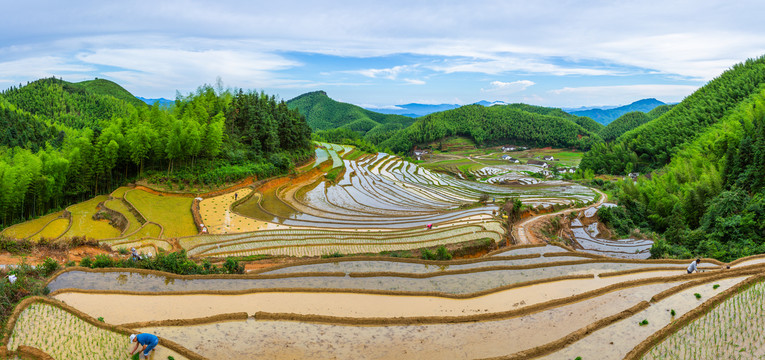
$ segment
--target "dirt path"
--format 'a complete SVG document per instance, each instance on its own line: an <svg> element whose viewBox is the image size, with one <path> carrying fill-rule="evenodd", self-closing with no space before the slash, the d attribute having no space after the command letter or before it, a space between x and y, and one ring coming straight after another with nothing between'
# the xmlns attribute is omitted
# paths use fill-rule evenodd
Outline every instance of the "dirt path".
<svg viewBox="0 0 765 360"><path fill-rule="evenodd" d="M540 226L544 220L552 216L556 216L562 214L567 214L574 211L581 211L602 205L607 199L607 195L599 190L593 188L591 189L601 195L600 200L593 204L585 207L573 209L567 209L557 212L540 215L528 218L514 226L513 232L513 236L517 241L517 245L528 244L544 243L544 241L535 237L531 230L537 226Z"/></svg>

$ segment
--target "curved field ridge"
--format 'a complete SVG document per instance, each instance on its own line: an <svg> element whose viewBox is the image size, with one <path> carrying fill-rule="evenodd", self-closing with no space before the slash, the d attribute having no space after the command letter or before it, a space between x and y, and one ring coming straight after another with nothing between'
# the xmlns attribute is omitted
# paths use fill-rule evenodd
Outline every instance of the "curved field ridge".
<svg viewBox="0 0 765 360"><path fill-rule="evenodd" d="M249 275L177 276L146 270L133 272L71 269L58 273L48 285L53 291L52 296L92 316L103 316L106 321L160 334L206 357L242 359L257 358L357 358L372 354L382 359L483 358L523 359L536 357L620 359L673 321L668 310L675 309L678 317L691 313L720 294L739 287L753 277L765 274L765 257L755 256L732 263L732 269L723 271L720 262L704 262L703 273L687 275L685 269L690 260L628 260L572 252L563 247L549 246L521 246L500 251L503 255L445 262L373 257L354 257L316 260L280 266ZM234 244L241 239L231 234L224 239ZM507 341L507 334L511 334L520 341ZM637 324L646 318L647 326Z"/></svg>
<svg viewBox="0 0 765 360"><path fill-rule="evenodd" d="M147 221L159 224L164 230L162 236L168 238L194 235L198 232L193 220L191 209L193 199L189 197L171 196L165 196L153 194L139 189L133 189L125 193L124 197Z"/></svg>
<svg viewBox="0 0 765 360"><path fill-rule="evenodd" d="M152 315L143 318L155 324L141 328L184 343L196 351L230 348L235 349L233 359L255 354L266 357L278 357L287 342L297 344L313 358L332 358L326 353L329 344L334 344L335 350L342 349L341 354L365 353L386 354L380 358L425 358L442 357L454 351L461 355L452 358L478 358L495 357L521 358L549 354L567 343L581 341L594 331L620 325L623 321L651 308L650 302L664 303L676 301L672 298L690 295L711 283L734 284L747 276L744 271L731 271L702 276L678 276L676 281L657 282L612 289L584 298L573 298L539 307L508 313L482 314L469 309L481 309L487 305L469 306L461 302L453 309L461 315L407 320L382 316L365 321L356 315L358 311L378 312L386 308L411 311L433 311L434 304L426 298L401 299L402 305L385 306L399 297L372 296L367 299L341 300L346 296L366 296L362 294L308 294L303 297L300 292L281 299L266 299L262 301L234 300L220 295L208 301L183 295L162 296L146 295L92 294L88 303L97 304L112 301L151 303ZM252 319L205 324L198 318L215 315L194 310L194 305L216 304L222 300L220 314L238 310L235 305L252 307L271 306L284 307L292 312L256 312ZM336 306L343 315L316 315L311 311L301 315L293 311L322 304ZM496 329L511 329L523 342L500 341L507 333ZM216 338L216 346L201 347L196 334L207 334L204 341ZM182 321L174 307L184 309L184 313L198 315ZM246 334L257 334L253 343L239 344ZM395 339L394 344L372 341L380 334L386 334L385 340ZM403 354L401 349L419 348L414 354ZM494 346L486 347L482 339L496 341ZM219 353L208 352L201 355L213 358ZM165 316L170 322L155 321L169 312ZM262 344L261 337L277 344ZM428 343L426 347L411 347L417 343ZM69 302L83 305L73 298L67 298ZM136 310L131 308L124 311L133 314ZM130 326L148 325L131 322ZM662 299L655 299L658 294L664 294ZM131 300L119 300L127 295ZM350 304L360 304L355 307L345 307ZM506 301L496 301L506 306ZM699 301L692 297L691 303ZM136 319L128 315L125 319Z"/></svg>
<svg viewBox="0 0 765 360"><path fill-rule="evenodd" d="M9 337L3 339L3 347L10 352L27 352L30 346L38 350L37 358L44 354L54 359L130 359L126 352L130 345L128 337L134 331L99 321L65 304L41 297L33 297L24 300L15 309L8 322ZM154 354L154 358L166 358L170 355L176 359L202 359L204 358L171 341L160 338L160 344Z"/></svg>
<svg viewBox="0 0 765 360"><path fill-rule="evenodd" d="M686 355L698 358L762 358L765 354L765 348L762 336L763 319L765 319L765 281L765 276L760 275L751 278L739 287L726 290L693 311L685 314L677 321L669 325L639 345L627 357L631 359L653 359L678 358Z"/></svg>

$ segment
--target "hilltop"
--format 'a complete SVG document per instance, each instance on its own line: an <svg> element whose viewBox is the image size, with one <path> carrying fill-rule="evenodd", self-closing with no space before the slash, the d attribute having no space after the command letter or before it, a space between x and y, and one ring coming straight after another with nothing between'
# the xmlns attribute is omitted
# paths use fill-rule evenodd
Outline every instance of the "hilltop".
<svg viewBox="0 0 765 360"><path fill-rule="evenodd" d="M313 131L326 130L331 130L339 128L346 128L364 134L376 127L388 124L395 124L402 128L411 124L414 120L406 116L383 114L367 110L358 106L333 100L323 91L316 91L300 95L286 102L289 109L297 109L305 118Z"/></svg>
<svg viewBox="0 0 765 360"><path fill-rule="evenodd" d="M406 104L396 105L390 108L374 108L366 107L367 110L373 111L385 114L393 114L406 116L415 118L437 112L450 110L464 106L459 104L431 104L410 103ZM506 103L499 101L490 102L483 100L475 103L476 104L485 106L506 105Z"/></svg>
<svg viewBox="0 0 765 360"><path fill-rule="evenodd" d="M637 111L646 113L661 105L666 105L665 103L653 98L639 100L627 105L605 109L600 108L585 110L579 110L569 111L570 114L579 116L588 117L604 125L607 125L614 120L627 113Z"/></svg>
<svg viewBox="0 0 765 360"><path fill-rule="evenodd" d="M95 94L106 95L122 100L136 107L144 106L145 104L128 91L118 84L109 80L96 78L97 79L84 81L77 83L72 83L72 85L81 87Z"/></svg>
<svg viewBox="0 0 765 360"><path fill-rule="evenodd" d="M765 252L765 175L765 56L736 65L711 81L670 109L659 109L653 114L659 116L628 131L609 143L594 145L581 161L580 168L597 173L626 174L648 174L631 181L610 184L616 199L623 207L603 211L599 216L612 226L623 229L621 235L625 237L631 228L640 227L644 233L654 232L657 239L651 251L653 257L687 257L708 256L725 261ZM634 125L646 120L647 115L631 115Z"/></svg>
<svg viewBox="0 0 765 360"><path fill-rule="evenodd" d="M671 109L672 105L660 105L647 113L640 111L633 111L625 114L610 123L598 133L604 141L610 141L614 140L623 134L662 115Z"/></svg>
<svg viewBox="0 0 765 360"><path fill-rule="evenodd" d="M416 122L407 128L397 132L390 138L380 143L379 147L389 149L395 152L407 152L416 145L423 145L452 135L467 136L480 146L509 142L534 146L544 146L588 148L593 141L601 141L596 133L603 127L588 118L583 118L568 114L559 109L541 107L523 104L486 106L478 105L467 105L456 109L435 113L418 118Z"/></svg>

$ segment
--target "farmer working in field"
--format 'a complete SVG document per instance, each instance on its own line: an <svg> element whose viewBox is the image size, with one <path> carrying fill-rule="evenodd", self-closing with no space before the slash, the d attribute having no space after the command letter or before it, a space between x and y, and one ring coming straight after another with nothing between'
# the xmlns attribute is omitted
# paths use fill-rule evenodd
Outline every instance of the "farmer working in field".
<svg viewBox="0 0 765 360"><path fill-rule="evenodd" d="M131 357L138 349L139 345L143 345L142 352L142 358L148 359L150 351L154 350L157 345L159 340L157 336L147 333L143 333L139 334L130 334L130 341L136 343L135 347L130 353Z"/></svg>
<svg viewBox="0 0 765 360"><path fill-rule="evenodd" d="M688 267L687 270L688 274L690 274L694 272L699 272L698 267L697 269L698 264L702 261L699 259L697 259L691 263Z"/></svg>

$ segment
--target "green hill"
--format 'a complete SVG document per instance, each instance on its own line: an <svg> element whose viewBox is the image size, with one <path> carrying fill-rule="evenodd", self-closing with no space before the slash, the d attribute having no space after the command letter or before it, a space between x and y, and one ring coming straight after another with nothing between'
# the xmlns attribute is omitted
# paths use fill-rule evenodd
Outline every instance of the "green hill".
<svg viewBox="0 0 765 360"><path fill-rule="evenodd" d="M588 117L570 114L558 108L551 108L531 105L518 103L506 105L512 108L532 113L567 119L572 121L590 132L597 133L602 130L605 126Z"/></svg>
<svg viewBox="0 0 765 360"><path fill-rule="evenodd" d="M620 136L617 140L610 143L593 146L592 150L585 155L580 165L582 169L591 169L598 173L623 174L632 170L643 173L660 168L667 164L678 151L705 132L707 128L722 119L725 114L751 95L761 90L765 85L765 56L736 65L698 90L657 118Z"/></svg>
<svg viewBox="0 0 765 360"><path fill-rule="evenodd" d="M293 171L295 164L306 162L314 154L310 129L304 117L295 110L290 110L285 103L263 93L216 91L210 86L200 87L197 91L177 100L178 105L171 108L141 104L135 106L114 96L126 97L129 93L116 84L99 80L75 84L53 78L36 80L20 88L12 87L0 93L0 228L51 211L99 194L104 194L121 185L140 179L176 190L175 184L192 192L253 176L264 178Z"/></svg>
<svg viewBox="0 0 765 360"><path fill-rule="evenodd" d="M413 123L414 119L405 116L376 113L351 104L339 102L332 99L323 91L317 91L304 94L290 100L286 103L290 109L297 109L306 119L311 129L315 131L324 130L331 130L343 127L360 133L362 136L376 127L385 125L389 128L403 128Z"/></svg>
<svg viewBox="0 0 765 360"><path fill-rule="evenodd" d="M651 251L653 257L709 257L728 262L741 257L765 252L765 133L765 56L734 66L668 111L660 109L653 113L659 117L623 134L610 144L595 144L582 161L579 167L601 171L653 172L634 181L629 180L612 184L612 192L620 207L598 211L599 219L615 228L622 236L626 236L637 226L645 233L654 232L655 243Z"/></svg>
<svg viewBox="0 0 765 360"><path fill-rule="evenodd" d="M537 146L571 147L588 148L593 141L600 141L599 136L575 122L571 115L565 113L558 109L545 108L522 104L486 107L479 105L468 105L455 109L431 114L418 118L416 122L407 128L397 132L390 138L380 143L379 147L389 149L395 152L407 152L416 145L421 146L445 137L457 135L469 137L480 146L504 143L513 143Z"/></svg>
<svg viewBox="0 0 765 360"><path fill-rule="evenodd" d="M97 79L79 82L72 85L80 86L89 91L96 94L113 96L113 97L124 101L136 107L149 106L118 84L108 80L95 78Z"/></svg>
<svg viewBox="0 0 765 360"><path fill-rule="evenodd" d="M624 133L650 121L651 117L646 113L638 111L634 111L623 115L610 123L603 129L599 133L599 134L603 140L609 142L619 137Z"/></svg>
<svg viewBox="0 0 765 360"><path fill-rule="evenodd" d="M588 117L603 125L607 125L624 114L635 111L648 112L659 106L665 105L666 104L653 98L636 101L628 105L627 105L609 109L592 109L588 110L572 111L571 114L583 117Z"/></svg>
<svg viewBox="0 0 765 360"><path fill-rule="evenodd" d="M36 151L45 146L46 141L50 141L54 145L60 145L61 139L56 134L56 130L28 112L18 109L0 96L0 146L11 147L20 147Z"/></svg>
<svg viewBox="0 0 765 360"><path fill-rule="evenodd" d="M19 108L44 119L75 128L98 127L101 123L114 117L127 117L136 112L136 107L124 100L115 97L109 94L100 94L106 87L99 81L94 85L90 84L82 85L68 82L54 78L47 78L32 82L20 88L12 87L1 94L10 103ZM99 92L88 90L92 87L97 88Z"/></svg>
<svg viewBox="0 0 765 360"><path fill-rule="evenodd" d="M599 134L603 140L608 142L616 139L623 134L662 115L671 109L672 105L661 105L647 113L639 111L635 111L627 113L621 116L607 125L607 126L599 131Z"/></svg>

